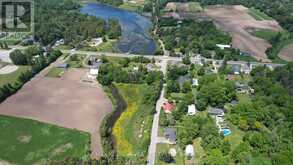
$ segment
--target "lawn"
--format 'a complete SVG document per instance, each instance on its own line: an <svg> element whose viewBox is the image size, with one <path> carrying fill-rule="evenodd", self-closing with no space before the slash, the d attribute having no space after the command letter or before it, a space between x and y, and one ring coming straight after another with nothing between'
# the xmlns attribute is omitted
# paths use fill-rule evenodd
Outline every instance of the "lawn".
<svg viewBox="0 0 293 165"><path fill-rule="evenodd" d="M66 62L69 66L71 68L81 68L83 65L83 60L85 59L86 55L75 54L75 55L70 56L68 60Z"/></svg>
<svg viewBox="0 0 293 165"><path fill-rule="evenodd" d="M59 68L54 68L56 67L50 69L50 70L46 75L46 77L59 78L65 73L65 69Z"/></svg>
<svg viewBox="0 0 293 165"><path fill-rule="evenodd" d="M257 37L265 40L268 41L268 42L278 34L278 32L270 30L269 30L263 29L265 30L258 30L252 33L253 35Z"/></svg>
<svg viewBox="0 0 293 165"><path fill-rule="evenodd" d="M159 157L160 153L164 153L169 152L170 148L175 148L177 153L175 158L175 162L173 163L169 163L169 165L180 165L185 164L184 162L185 160L184 151L179 148L180 147L176 145L162 144L158 143L160 144L157 144L156 156L155 163L157 165L166 165L168 164L164 162L160 160L159 161Z"/></svg>
<svg viewBox="0 0 293 165"><path fill-rule="evenodd" d="M50 160L59 160L69 156L86 159L88 158L89 142L89 135L78 131L58 127L53 125L41 123L36 121L3 116L0 116L0 149L0 160L6 161L13 164L17 164L28 165L35 164Z"/></svg>
<svg viewBox="0 0 293 165"><path fill-rule="evenodd" d="M257 9L253 8L249 8L248 13L249 14L258 21L267 20L273 20L273 19L264 13L260 11Z"/></svg>
<svg viewBox="0 0 293 165"><path fill-rule="evenodd" d="M147 105L143 104L143 95L145 90L148 90L149 86L145 85L123 84L115 84L119 92L125 101L127 105L127 107L120 117L116 122L113 129L113 134L115 138L116 142L116 147L118 155L125 156L134 156L138 154L142 154L146 155L148 146L150 141L150 133L152 122L152 116L150 113L154 107L153 105Z"/></svg>
<svg viewBox="0 0 293 165"><path fill-rule="evenodd" d="M114 52L116 50L116 46L117 40L109 40L108 38L107 42L105 42L101 43L97 48L96 46L96 50L100 52Z"/></svg>
<svg viewBox="0 0 293 165"><path fill-rule="evenodd" d="M14 72L9 74L1 75L0 76L0 87L6 84L11 83L9 84L14 84L18 82L18 78L21 74L22 73L30 69L30 66L19 66L18 70L17 70Z"/></svg>

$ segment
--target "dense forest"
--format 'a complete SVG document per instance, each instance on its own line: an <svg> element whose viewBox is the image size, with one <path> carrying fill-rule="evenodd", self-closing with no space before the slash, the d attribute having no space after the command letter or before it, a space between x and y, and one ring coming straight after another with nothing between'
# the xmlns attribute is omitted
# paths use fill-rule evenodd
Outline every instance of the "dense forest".
<svg viewBox="0 0 293 165"><path fill-rule="evenodd" d="M36 26L35 36L42 44L46 45L50 44L58 39L64 38L65 44L75 47L80 46L81 42L90 38L103 37L104 35L108 35L112 38L118 38L121 34L121 28L118 21L116 20L109 21L109 23L102 19L97 18L92 16L88 16L80 13L78 10L81 6L75 1L71 0L49 0L51 1L36 0L35 5L36 3Z"/></svg>

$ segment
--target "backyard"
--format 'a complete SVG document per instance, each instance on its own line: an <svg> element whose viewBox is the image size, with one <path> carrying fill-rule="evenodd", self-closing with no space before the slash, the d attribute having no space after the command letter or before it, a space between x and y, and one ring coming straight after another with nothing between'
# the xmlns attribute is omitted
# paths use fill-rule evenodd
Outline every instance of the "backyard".
<svg viewBox="0 0 293 165"><path fill-rule="evenodd" d="M67 129L48 124L26 119L21 119L12 117L0 116L0 132L2 132L0 135L0 164L5 163L30 165L32 164L39 163L50 160L60 160L65 158L69 156L78 158L82 158L85 160L89 158L89 143L90 137L88 133L82 132L75 130Z"/></svg>

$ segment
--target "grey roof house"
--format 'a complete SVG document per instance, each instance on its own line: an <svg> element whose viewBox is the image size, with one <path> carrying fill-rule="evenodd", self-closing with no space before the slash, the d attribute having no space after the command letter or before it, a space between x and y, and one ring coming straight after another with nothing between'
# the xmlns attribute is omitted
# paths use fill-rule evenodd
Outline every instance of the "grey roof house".
<svg viewBox="0 0 293 165"><path fill-rule="evenodd" d="M177 136L176 138L176 133L175 129L171 128L166 128L164 134L167 139L168 139L170 143L175 144L176 144Z"/></svg>

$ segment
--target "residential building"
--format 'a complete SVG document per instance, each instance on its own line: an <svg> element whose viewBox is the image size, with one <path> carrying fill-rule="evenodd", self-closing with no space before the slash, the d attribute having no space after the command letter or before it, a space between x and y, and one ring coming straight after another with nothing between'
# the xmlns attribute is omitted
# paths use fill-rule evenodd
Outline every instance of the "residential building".
<svg viewBox="0 0 293 165"><path fill-rule="evenodd" d="M164 134L167 139L168 139L171 144L176 144L177 137L176 136L176 132L174 128L166 128Z"/></svg>

